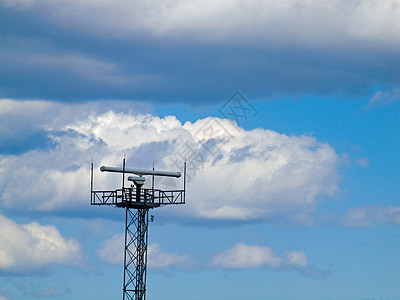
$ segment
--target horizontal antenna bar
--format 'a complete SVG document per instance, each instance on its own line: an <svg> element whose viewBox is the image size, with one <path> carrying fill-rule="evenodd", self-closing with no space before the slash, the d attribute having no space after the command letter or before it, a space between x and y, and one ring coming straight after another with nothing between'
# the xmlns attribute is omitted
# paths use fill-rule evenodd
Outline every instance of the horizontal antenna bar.
<svg viewBox="0 0 400 300"><path fill-rule="evenodd" d="M182 174L179 172L160 171L154 170L145 170L137 169L125 168L125 171L123 168L119 167L111 167L101 166L99 171L105 172L130 173L135 174L140 176L143 175L167 176L171 177L175 177L179 178Z"/></svg>

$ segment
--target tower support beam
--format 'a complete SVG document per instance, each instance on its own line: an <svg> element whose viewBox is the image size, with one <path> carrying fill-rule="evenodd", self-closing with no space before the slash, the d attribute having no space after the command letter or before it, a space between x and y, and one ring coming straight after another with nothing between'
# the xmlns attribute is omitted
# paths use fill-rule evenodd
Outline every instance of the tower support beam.
<svg viewBox="0 0 400 300"><path fill-rule="evenodd" d="M147 253L148 233L148 208L138 209L132 209L127 206L126 211L125 242L124 261L124 274L123 297L124 300L145 300L146 288Z"/></svg>

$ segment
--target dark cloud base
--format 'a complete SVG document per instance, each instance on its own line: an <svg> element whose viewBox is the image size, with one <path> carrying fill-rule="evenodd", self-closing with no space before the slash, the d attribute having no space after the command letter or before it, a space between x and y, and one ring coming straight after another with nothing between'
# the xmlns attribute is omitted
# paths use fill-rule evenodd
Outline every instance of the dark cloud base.
<svg viewBox="0 0 400 300"><path fill-rule="evenodd" d="M48 136L48 132L42 129L36 127L31 124L27 124L19 120L13 121L8 118L3 120L0 119L0 127L3 129L0 129L0 154L7 155L20 155L26 152L33 150L46 150L55 147L54 141Z"/></svg>
<svg viewBox="0 0 400 300"><path fill-rule="evenodd" d="M204 103L222 102L237 89L254 98L264 98L274 95L298 96L303 95L329 96L338 94L354 96L370 95L377 87L393 88L399 86L400 68L400 58L398 52L351 40L347 45L328 48L307 48L295 46L277 46L273 44L264 46L246 45L239 40L223 45L199 43L176 37L169 39L165 37L157 39L140 34L124 39L96 36L51 23L42 16L23 11L0 8L2 50L4 55L0 62L0 97L22 99L46 99L56 101L73 101L109 99L149 101L157 103L174 102L199 104ZM83 63L74 65L62 61L66 56L89 62L89 67Z"/></svg>

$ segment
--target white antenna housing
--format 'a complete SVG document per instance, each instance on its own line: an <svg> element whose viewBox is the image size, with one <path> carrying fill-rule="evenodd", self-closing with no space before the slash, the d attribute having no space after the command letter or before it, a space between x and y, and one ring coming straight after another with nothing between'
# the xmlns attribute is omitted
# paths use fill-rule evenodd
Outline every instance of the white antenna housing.
<svg viewBox="0 0 400 300"><path fill-rule="evenodd" d="M146 179L146 178L139 176L130 176L127 178L129 182L130 181L131 181L135 183L136 184L143 185Z"/></svg>

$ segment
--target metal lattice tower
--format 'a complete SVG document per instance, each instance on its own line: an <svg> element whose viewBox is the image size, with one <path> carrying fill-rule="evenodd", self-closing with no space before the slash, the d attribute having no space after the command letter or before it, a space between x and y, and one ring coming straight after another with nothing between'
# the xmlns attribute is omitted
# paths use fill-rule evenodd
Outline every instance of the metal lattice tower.
<svg viewBox="0 0 400 300"><path fill-rule="evenodd" d="M182 175L178 172L159 171L151 170L142 170L125 168L125 159L124 159L122 168L101 166L100 170L103 172L113 172L122 173L122 188L114 190L107 190L97 191L93 190L93 162L91 166L91 205L108 205L125 208L126 213L125 220L124 272L123 283L123 300L146 300L146 294L147 247L148 239L148 213L150 209L172 204L185 204L186 167L186 163L184 169L183 190L163 190L154 188L154 176L166 176L179 178ZM152 188L142 188L146 178L142 175L152 175ZM125 174L134 174L140 176L130 176L126 179L134 183L129 187L124 186L125 178Z"/></svg>

